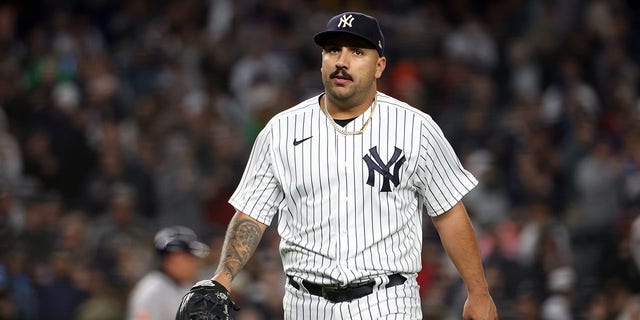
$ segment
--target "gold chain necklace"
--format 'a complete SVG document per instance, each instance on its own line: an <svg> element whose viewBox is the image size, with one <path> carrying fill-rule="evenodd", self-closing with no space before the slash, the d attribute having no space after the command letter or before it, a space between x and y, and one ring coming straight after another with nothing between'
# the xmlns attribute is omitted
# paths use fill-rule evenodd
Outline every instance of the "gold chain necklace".
<svg viewBox="0 0 640 320"><path fill-rule="evenodd" d="M363 134L372 117L373 114L377 106L377 92L374 97L374 101L373 101L370 113L367 119L362 126L360 130L356 131L347 131L345 130L335 122L333 118L330 114L328 110L328 103L327 101L328 99L325 93L323 106L323 110L326 115L329 119L335 130L340 133L344 135L359 135Z"/></svg>

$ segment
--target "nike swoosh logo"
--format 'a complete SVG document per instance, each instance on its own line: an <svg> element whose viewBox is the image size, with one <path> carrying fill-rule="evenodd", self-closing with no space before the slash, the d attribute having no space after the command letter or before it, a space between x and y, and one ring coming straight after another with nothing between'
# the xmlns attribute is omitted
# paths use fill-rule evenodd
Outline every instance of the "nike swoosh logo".
<svg viewBox="0 0 640 320"><path fill-rule="evenodd" d="M295 138L294 137L293 145L296 146L307 140L308 140L312 138L312 136L311 136L304 138L300 140L298 140Z"/></svg>

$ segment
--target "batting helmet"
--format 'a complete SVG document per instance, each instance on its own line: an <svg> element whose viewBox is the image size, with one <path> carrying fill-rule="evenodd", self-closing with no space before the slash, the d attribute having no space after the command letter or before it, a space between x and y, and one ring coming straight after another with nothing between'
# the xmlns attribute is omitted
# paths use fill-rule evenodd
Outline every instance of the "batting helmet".
<svg viewBox="0 0 640 320"><path fill-rule="evenodd" d="M178 252L188 252L199 257L206 257L209 253L209 247L205 244L197 240L197 236L194 231L189 228L182 226L172 226L161 229L155 236L154 241L155 248L161 257L169 253Z"/></svg>

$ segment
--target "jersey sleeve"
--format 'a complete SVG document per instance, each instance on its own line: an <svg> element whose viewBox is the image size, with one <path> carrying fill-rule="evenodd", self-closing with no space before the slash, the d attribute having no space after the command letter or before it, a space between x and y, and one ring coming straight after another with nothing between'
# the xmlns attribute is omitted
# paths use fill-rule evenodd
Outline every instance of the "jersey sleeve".
<svg viewBox="0 0 640 320"><path fill-rule="evenodd" d="M267 125L259 134L255 141L244 172L238 186L228 201L236 210L240 211L265 224L270 224L284 198L283 192L279 182L275 177L272 165L271 140L271 126Z"/></svg>
<svg viewBox="0 0 640 320"><path fill-rule="evenodd" d="M421 127L421 159L418 169L420 177L418 187L421 199L425 206L429 216L436 216L445 212L454 206L458 202L472 189L477 185L478 181L472 174L463 167L453 149L440 128L430 117Z"/></svg>

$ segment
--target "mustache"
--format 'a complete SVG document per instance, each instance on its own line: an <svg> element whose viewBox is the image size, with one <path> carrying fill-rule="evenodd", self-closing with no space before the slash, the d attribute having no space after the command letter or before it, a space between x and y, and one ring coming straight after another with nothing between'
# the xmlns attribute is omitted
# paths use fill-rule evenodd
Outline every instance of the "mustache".
<svg viewBox="0 0 640 320"><path fill-rule="evenodd" d="M351 75L344 70L344 68L342 68L338 67L335 71L330 74L330 79L332 79L336 77L340 74L342 74L342 77L351 80L353 80Z"/></svg>

